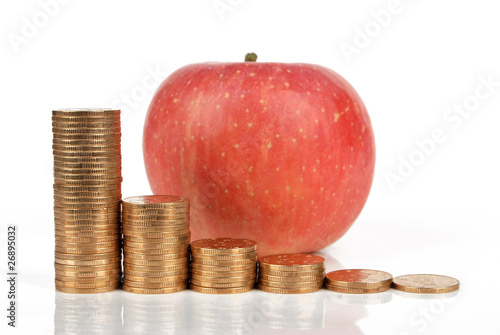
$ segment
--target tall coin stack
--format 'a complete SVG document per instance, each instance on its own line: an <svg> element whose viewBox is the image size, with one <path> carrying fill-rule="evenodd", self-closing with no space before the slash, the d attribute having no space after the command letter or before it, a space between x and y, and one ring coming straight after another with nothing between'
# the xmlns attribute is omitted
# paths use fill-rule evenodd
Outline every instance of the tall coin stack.
<svg viewBox="0 0 500 335"><path fill-rule="evenodd" d="M139 196L123 199L122 223L124 240L123 246L124 256L124 273L123 290L134 293L153 294L173 293L186 289L189 275L189 244L190 240L189 223L189 199L176 196L162 195L154 196Z"/></svg>
<svg viewBox="0 0 500 335"><path fill-rule="evenodd" d="M259 259L259 277L258 288L263 291L282 294L294 294L315 292L321 289L323 285L325 274L325 259L319 256L307 254L282 254L263 257Z"/></svg>
<svg viewBox="0 0 500 335"><path fill-rule="evenodd" d="M111 109L64 109L52 111L54 168L54 207L55 229L55 282L57 290L68 293L97 293L110 291L119 287L121 272L120 217L121 181L121 156L120 143L121 139L120 118L120 111Z"/></svg>
<svg viewBox="0 0 500 335"><path fill-rule="evenodd" d="M215 238L198 240L191 243L191 251L192 255L190 288L195 291L200 293L221 294L243 293L251 290L255 287L256 275L257 247L257 242L247 239L225 238Z"/></svg>

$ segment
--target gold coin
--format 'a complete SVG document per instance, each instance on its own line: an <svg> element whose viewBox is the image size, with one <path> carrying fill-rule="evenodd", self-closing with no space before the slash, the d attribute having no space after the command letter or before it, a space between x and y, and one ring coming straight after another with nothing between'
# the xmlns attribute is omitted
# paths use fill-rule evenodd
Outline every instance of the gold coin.
<svg viewBox="0 0 500 335"><path fill-rule="evenodd" d="M323 285L323 280L306 281L298 282L284 282L270 281L259 278L259 284L262 285L270 287L289 288L299 288L316 287L319 285Z"/></svg>
<svg viewBox="0 0 500 335"><path fill-rule="evenodd" d="M99 237L91 237L93 238L85 237L82 238L78 237L68 237L56 236L55 238L56 242L75 243L94 243L105 242L114 241L118 243L120 242L120 237L117 233L116 235L111 235Z"/></svg>
<svg viewBox="0 0 500 335"><path fill-rule="evenodd" d="M248 258L248 259L225 260L215 260L199 258L194 258L194 256L192 262L198 264L206 265L225 266L230 266L243 265L252 264L256 267L256 263L255 259Z"/></svg>
<svg viewBox="0 0 500 335"><path fill-rule="evenodd" d="M121 173L121 165L117 165L119 166L100 168L71 168L59 167L55 166L52 170L56 173L73 175L76 174L76 175L83 174L117 174Z"/></svg>
<svg viewBox="0 0 500 335"><path fill-rule="evenodd" d="M135 232L142 233L168 233L175 234L175 232L180 231L184 233L184 232L189 230L189 228L184 225L182 226L138 226L130 225L126 222L123 222L123 227L124 231L128 231L131 234L135 234Z"/></svg>
<svg viewBox="0 0 500 335"><path fill-rule="evenodd" d="M121 138L121 134L120 132L117 132L113 133L108 133L86 134L67 134L53 133L53 139L64 140L108 140L119 139Z"/></svg>
<svg viewBox="0 0 500 335"><path fill-rule="evenodd" d="M108 172L97 174L98 173L92 174L83 173L81 174L74 174L62 173L54 172L54 176L55 182L60 182L62 183L67 180L74 181L80 181L80 182L84 181L103 180L101 179L108 180L116 180L121 178L121 172L114 172L106 173Z"/></svg>
<svg viewBox="0 0 500 335"><path fill-rule="evenodd" d="M129 264L124 262L124 271L128 271L129 270L133 271L146 272L162 272L177 271L183 269L188 269L189 267L188 263L177 264L165 266L155 266L141 265L137 265Z"/></svg>
<svg viewBox="0 0 500 335"><path fill-rule="evenodd" d="M208 294L234 294L248 292L253 290L254 288L254 284L250 285L241 287L231 288L213 288L201 287L196 285L190 284L190 289L196 292Z"/></svg>
<svg viewBox="0 0 500 335"><path fill-rule="evenodd" d="M264 269L286 271L311 270L320 268L324 268L324 264L325 260L323 257L314 255L306 254L280 254L276 255L272 255L263 257L259 259L259 263L260 267Z"/></svg>
<svg viewBox="0 0 500 335"><path fill-rule="evenodd" d="M67 237L98 237L111 235L115 235L120 233L120 229L119 228L109 229L111 230L93 231L72 230L60 229L56 229L59 227L56 225L55 233L56 239L58 236Z"/></svg>
<svg viewBox="0 0 500 335"><path fill-rule="evenodd" d="M163 294L179 292L186 289L187 288L187 284L183 283L173 287L163 288L142 288L132 287L125 285L122 286L123 290L131 293L146 294Z"/></svg>
<svg viewBox="0 0 500 335"><path fill-rule="evenodd" d="M115 123L116 124L112 124L112 127L96 127L95 125L91 127L81 127L77 128L71 127L52 127L52 133L55 135L94 135L109 134L109 135L113 134L121 137L121 127Z"/></svg>
<svg viewBox="0 0 500 335"><path fill-rule="evenodd" d="M98 163L105 164L121 162L121 158L122 158L121 154L113 154L109 155L102 156L86 157L75 157L57 156L53 156L54 163L69 163L76 164L80 163L91 164L96 164Z"/></svg>
<svg viewBox="0 0 500 335"><path fill-rule="evenodd" d="M189 243L191 236L189 232L188 234L171 237L159 238L145 238L133 236L124 236L124 240L128 242L145 243L156 243L160 244L165 243L172 243L185 242Z"/></svg>
<svg viewBox="0 0 500 335"><path fill-rule="evenodd" d="M257 260L257 252L253 252L237 254L205 254L201 253L201 254L194 251L192 251L193 260L194 259L198 260L200 259L213 260L217 261L222 260L228 261L239 260Z"/></svg>
<svg viewBox="0 0 500 335"><path fill-rule="evenodd" d="M238 277L247 276L251 275L252 277L256 277L256 269L254 268L248 270L232 271L206 271L192 268L191 272L193 276L196 275L200 277Z"/></svg>
<svg viewBox="0 0 500 335"><path fill-rule="evenodd" d="M68 147L74 147L83 148L91 147L91 148L95 147L99 147L99 151L101 147L108 148L113 148L121 145L120 138L112 140L69 140L53 139L52 144L53 142L53 148L57 150L61 150L66 151ZM80 150L86 150L82 149Z"/></svg>
<svg viewBox="0 0 500 335"><path fill-rule="evenodd" d="M65 293L78 294L92 294L103 293L115 290L119 288L120 284L118 281L118 283L112 282L109 286L97 288L85 289L70 287L68 287L56 284L56 289L61 292Z"/></svg>
<svg viewBox="0 0 500 335"><path fill-rule="evenodd" d="M169 226L184 225L189 224L189 215L178 216L177 218L170 218L166 216L162 218L155 216L156 217L150 216L151 217L142 216L143 219L136 218L132 218L124 212L123 215L123 219L126 223L131 225L148 226L165 226L165 225Z"/></svg>
<svg viewBox="0 0 500 335"><path fill-rule="evenodd" d="M301 282L319 282L324 280L324 275L310 276L294 277L274 276L270 276L266 274L260 272L259 277L259 281L260 279L273 282L294 283Z"/></svg>
<svg viewBox="0 0 500 335"><path fill-rule="evenodd" d="M106 198L114 199L122 195L120 190L101 191L93 192L71 192L54 190L54 196L60 199L64 202L68 202L68 199L73 199L77 200L81 199Z"/></svg>
<svg viewBox="0 0 500 335"><path fill-rule="evenodd" d="M121 273L121 269L117 268L113 269L107 270L98 271L80 272L74 272L59 270L55 270L56 275L59 275L67 277L71 276L80 278L89 277L105 276L109 276Z"/></svg>
<svg viewBox="0 0 500 335"><path fill-rule="evenodd" d="M97 260L113 258L121 257L121 252L119 251L114 251L106 253L97 253L89 255L83 255L71 254L63 253L56 251L55 252L55 258L61 259L78 260Z"/></svg>
<svg viewBox="0 0 500 335"><path fill-rule="evenodd" d="M108 283L121 280L121 274L117 274L119 275L106 276L102 276L85 278L81 278L73 276L68 277L57 275L56 275L55 279L59 281L65 282L76 283L74 282L83 283L103 283L107 282Z"/></svg>
<svg viewBox="0 0 500 335"><path fill-rule="evenodd" d="M116 171L120 171L122 165L120 160L115 161L96 163L70 163L55 161L53 165L55 170L64 172L67 171L89 171L92 173L99 170Z"/></svg>
<svg viewBox="0 0 500 335"><path fill-rule="evenodd" d="M88 266L90 267L95 266L99 266L111 264L115 265L115 263L117 267L121 267L121 257L117 257L115 258L108 258L97 260L75 260L67 259L55 258L55 263L64 265L73 266Z"/></svg>
<svg viewBox="0 0 500 335"><path fill-rule="evenodd" d="M89 209L81 209L62 207L54 207L54 212L66 215L66 214L71 215L90 215L107 214L114 213L112 214L119 213L120 209L119 205L115 205L107 208Z"/></svg>
<svg viewBox="0 0 500 335"><path fill-rule="evenodd" d="M79 248L66 248L55 246L55 250L62 253L73 254L88 255L93 254L97 254L108 253L114 251L121 250L119 246L114 247L96 248L85 248L87 249Z"/></svg>
<svg viewBox="0 0 500 335"><path fill-rule="evenodd" d="M125 270L124 273L125 276L130 276L147 277L152 278L165 277L176 276L185 275L189 275L189 270L188 268L184 268L179 270L159 272L157 271L141 271Z"/></svg>
<svg viewBox="0 0 500 335"><path fill-rule="evenodd" d="M126 247L124 245L123 249L125 253L130 254L156 255L162 255L183 254L188 255L188 247L165 248L163 249L141 249Z"/></svg>
<svg viewBox="0 0 500 335"><path fill-rule="evenodd" d="M115 229L119 229L117 225L107 224L100 225L94 224L91 223L95 221L91 221L89 225L71 225L67 224L63 225L58 225L56 226L56 230L60 230L71 231L69 230L78 231L90 231L94 232L101 231L110 231Z"/></svg>
<svg viewBox="0 0 500 335"><path fill-rule="evenodd" d="M236 277L215 277L201 276L194 274L193 273L190 280L196 284L196 282L201 283L238 283L250 281L254 281L254 283L256 279L256 275L254 274ZM205 285L199 285L202 286L207 286Z"/></svg>
<svg viewBox="0 0 500 335"><path fill-rule="evenodd" d="M259 284L257 285L258 289L266 292L280 294L299 294L310 293L315 292L321 290L322 286L318 285L317 287L293 288L287 288L271 287Z"/></svg>
<svg viewBox="0 0 500 335"><path fill-rule="evenodd" d="M187 280L186 279L182 279L178 281L172 282L158 282L154 283L148 282L137 282L124 279L123 284L129 287L146 288L159 288L176 287L183 284L187 282Z"/></svg>
<svg viewBox="0 0 500 335"><path fill-rule="evenodd" d="M79 116L96 116L107 115L120 116L120 109L102 108L64 108L60 109L52 110L52 116L63 116L61 117L70 116L74 117Z"/></svg>
<svg viewBox="0 0 500 335"><path fill-rule="evenodd" d="M54 265L55 269L61 271L77 272L81 272L100 271L113 269L117 269L121 268L121 264L120 262L116 262L102 265L95 266L78 266L62 264L55 262Z"/></svg>
<svg viewBox="0 0 500 335"><path fill-rule="evenodd" d="M183 258L179 258L164 260L142 260L127 258L125 258L124 263L124 264L129 265L157 267L163 267L177 265L181 265L183 264L187 266L189 263L189 258L187 257L181 257Z"/></svg>
<svg viewBox="0 0 500 335"><path fill-rule="evenodd" d="M176 237L186 235L189 233L189 229L181 230L158 232L145 232L131 231L125 227L123 227L123 234L131 236L132 235L137 238L152 238L154 239L161 238Z"/></svg>
<svg viewBox="0 0 500 335"><path fill-rule="evenodd" d="M249 263L241 265L223 265L225 266L214 264L216 265L209 265L203 264L191 263L191 266L193 270L197 270L213 272L246 271L251 270L255 271L256 269L256 262L251 262L253 263Z"/></svg>
<svg viewBox="0 0 500 335"><path fill-rule="evenodd" d="M411 275L399 276L393 279L393 288L401 291L413 293L428 293L435 294L452 292L459 289L460 283L457 279L447 276L428 274L415 274Z"/></svg>
<svg viewBox="0 0 500 335"><path fill-rule="evenodd" d="M110 218L106 220L74 220L62 219L55 217L54 220L55 224L61 229L65 229L66 226L95 226L93 225L101 226L105 226L114 227L118 228L120 224L119 218Z"/></svg>
<svg viewBox="0 0 500 335"><path fill-rule="evenodd" d="M98 202L95 203L91 202L74 202L76 203L63 202L57 199L54 200L54 205L60 207L64 206L69 207L85 209L96 208L103 208L115 205L118 203L119 205L119 198L115 199L117 200Z"/></svg>
<svg viewBox="0 0 500 335"><path fill-rule="evenodd" d="M188 241L184 241L171 243L144 243L132 242L128 240L124 240L124 247L126 247L136 249L163 249L180 248L189 247L189 243Z"/></svg>
<svg viewBox="0 0 500 335"><path fill-rule="evenodd" d="M326 272L322 269L321 268L314 270L306 271L300 270L302 271L287 271L271 270L263 268L261 268L260 271L260 275L272 276L283 277L293 277L322 276L324 277Z"/></svg>
<svg viewBox="0 0 500 335"><path fill-rule="evenodd" d="M145 260L154 261L167 260L181 258L189 257L189 254L186 252L171 254L150 255L146 254L135 253L131 253L124 251L124 256L125 260L138 260L147 261Z"/></svg>
<svg viewBox="0 0 500 335"><path fill-rule="evenodd" d="M124 213L129 216L135 217L136 216L162 216L174 214L174 215L179 214L189 214L189 206L186 207L173 208L159 209L151 209L140 207L136 208L132 207L124 207Z"/></svg>
<svg viewBox="0 0 500 335"><path fill-rule="evenodd" d="M131 197L123 199L123 207L128 209L129 208L138 208L157 209L182 208L187 208L189 205L189 199L178 196L168 195L150 195L148 196L141 196Z"/></svg>
<svg viewBox="0 0 500 335"><path fill-rule="evenodd" d="M221 283L214 282L210 282L206 280L200 280L192 279L190 280L191 284L202 287L221 288L230 288L247 286L256 284L255 283L255 279L246 280L242 281L227 282Z"/></svg>
<svg viewBox="0 0 500 335"><path fill-rule="evenodd" d="M328 290L341 293L356 294L366 294L383 292L389 290L391 286L391 284L378 287L370 288L353 288L341 286L338 286L327 284L326 283L325 288Z"/></svg>
<svg viewBox="0 0 500 335"><path fill-rule="evenodd" d="M52 131L55 132L62 129L89 129L102 128L111 129L115 132L121 130L120 120L106 119L92 121L88 121L75 119L67 119L65 120L52 120Z"/></svg>
<svg viewBox="0 0 500 335"><path fill-rule="evenodd" d="M128 281L136 282L151 283L166 283L173 282L175 283L184 282L189 278L189 274L184 274L176 276L157 277L141 276L134 276L127 274L125 274L124 279Z"/></svg>
<svg viewBox="0 0 500 335"><path fill-rule="evenodd" d="M191 248L193 252L200 255L205 254L215 254L219 255L226 254L245 254L253 252L257 250L257 242L248 239L230 238L213 238L211 239L203 239L195 241L191 243Z"/></svg>
<svg viewBox="0 0 500 335"><path fill-rule="evenodd" d="M358 288L366 289L371 288L375 288L383 286L390 285L392 281L392 275L386 272L376 270L358 269L346 269L344 270L340 270L329 272L326 276L326 283L337 287Z"/></svg>
<svg viewBox="0 0 500 335"><path fill-rule="evenodd" d="M66 248L80 248L84 249L89 248L87 249L97 248L114 247L121 246L121 242L122 241L118 240L99 242L89 242L85 243L81 242L71 242L59 241L57 238L55 242L55 246Z"/></svg>
<svg viewBox="0 0 500 335"><path fill-rule="evenodd" d="M68 186L90 186L111 185L118 185L122 182L122 177L110 179L92 180L55 180L55 184L57 185Z"/></svg>
<svg viewBox="0 0 500 335"><path fill-rule="evenodd" d="M113 148L109 150L111 148L91 149L87 148L87 150L83 151L82 150L78 151L72 150L66 146L64 149L53 149L52 151L54 156L54 160L58 159L67 158L86 158L86 159L90 158L107 157L112 158L121 157L121 152L119 149Z"/></svg>
<svg viewBox="0 0 500 335"><path fill-rule="evenodd" d="M52 122L58 121L75 122L82 122L86 123L99 122L110 120L117 122L121 121L120 120L120 115L112 114L107 113L107 114L80 115L52 115Z"/></svg>

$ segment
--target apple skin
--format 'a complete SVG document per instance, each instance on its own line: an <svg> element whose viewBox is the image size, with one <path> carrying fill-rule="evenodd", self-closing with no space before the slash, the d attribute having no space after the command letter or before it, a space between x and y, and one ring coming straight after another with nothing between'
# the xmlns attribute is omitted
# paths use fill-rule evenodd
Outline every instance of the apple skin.
<svg viewBox="0 0 500 335"><path fill-rule="evenodd" d="M360 213L367 199L373 178L375 158L375 148L372 126L364 104L352 86L334 71L318 65L304 64L241 62L237 63L205 63L188 65L174 72L160 85L151 102L144 125L143 146L144 160L149 183L154 194L175 194L189 197L191 202L191 226L192 240L214 237L242 237L258 241L259 256L278 253L314 252L326 247L344 235Z"/></svg>

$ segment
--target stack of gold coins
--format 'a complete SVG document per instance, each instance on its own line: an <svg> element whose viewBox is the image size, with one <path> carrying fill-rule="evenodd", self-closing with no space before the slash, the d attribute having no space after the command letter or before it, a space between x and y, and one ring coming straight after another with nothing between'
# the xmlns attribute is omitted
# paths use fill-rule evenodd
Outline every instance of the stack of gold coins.
<svg viewBox="0 0 500 335"><path fill-rule="evenodd" d="M198 240L191 243L191 252L192 258L190 288L196 292L214 294L224 294L241 293L249 291L255 287L256 273L257 249L257 242L248 239L226 238L215 238Z"/></svg>
<svg viewBox="0 0 500 335"><path fill-rule="evenodd" d="M122 201L123 210L122 215L124 263L124 273L123 290L133 293L152 294L172 293L186 289L189 275L189 244L190 240L189 223L189 202L187 198L167 195L138 196L127 198Z"/></svg>
<svg viewBox="0 0 500 335"><path fill-rule="evenodd" d="M325 259L319 256L306 254L280 254L263 257L259 259L259 275L258 288L263 291L282 294L295 294L315 292L322 288L325 274Z"/></svg>
<svg viewBox="0 0 500 335"><path fill-rule="evenodd" d="M377 293L387 291L391 286L393 279L392 275L386 272L376 270L358 269L347 269L343 270L339 270L330 272L326 275L325 284L326 288L329 290L342 293L362 294L371 293Z"/></svg>
<svg viewBox="0 0 500 335"><path fill-rule="evenodd" d="M121 138L120 121L120 111L109 109L65 109L52 111L54 168L55 255L56 289L68 293L95 293L111 291L119 287L121 270L120 213L121 185L121 161L120 142Z"/></svg>

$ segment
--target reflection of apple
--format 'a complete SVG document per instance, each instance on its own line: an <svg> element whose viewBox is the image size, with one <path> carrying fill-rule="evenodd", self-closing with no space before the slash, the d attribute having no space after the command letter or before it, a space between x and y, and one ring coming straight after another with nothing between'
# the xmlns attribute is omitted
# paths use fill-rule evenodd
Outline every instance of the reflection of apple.
<svg viewBox="0 0 500 335"><path fill-rule="evenodd" d="M302 64L241 62L237 63L206 63L189 65L174 72L161 84L150 105L145 123L143 144L145 164L151 188L155 194L176 194L191 197L191 229L193 239L224 236L249 238L259 241L260 255L283 252L309 252L321 249L335 241L345 233L359 214L367 198L373 178L375 151L371 124L363 102L350 84L332 70L316 65Z"/></svg>

